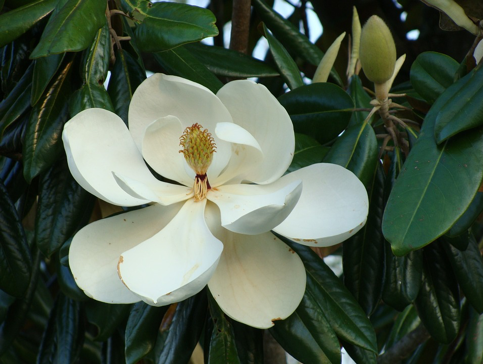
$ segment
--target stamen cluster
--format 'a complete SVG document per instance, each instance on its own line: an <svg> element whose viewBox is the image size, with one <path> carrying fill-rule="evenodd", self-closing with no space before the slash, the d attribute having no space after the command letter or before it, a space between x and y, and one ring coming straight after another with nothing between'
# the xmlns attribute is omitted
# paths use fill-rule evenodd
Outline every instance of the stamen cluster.
<svg viewBox="0 0 483 364"><path fill-rule="evenodd" d="M195 172L199 176L205 175L212 162L213 154L216 150L216 145L211 134L199 124L195 123L191 127L187 127L180 138L180 146L184 147L179 152L184 154L185 159L190 166Z"/></svg>

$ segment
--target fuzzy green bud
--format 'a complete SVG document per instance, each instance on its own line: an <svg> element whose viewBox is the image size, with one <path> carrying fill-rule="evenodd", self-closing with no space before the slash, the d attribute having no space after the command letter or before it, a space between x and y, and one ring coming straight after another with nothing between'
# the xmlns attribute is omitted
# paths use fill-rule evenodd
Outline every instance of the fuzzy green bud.
<svg viewBox="0 0 483 364"><path fill-rule="evenodd" d="M396 48L393 38L389 29L382 19L377 16L373 15L366 23L362 29L360 48L360 59L362 67L367 78L371 81L377 84L381 84L390 79L393 74L396 60Z"/></svg>

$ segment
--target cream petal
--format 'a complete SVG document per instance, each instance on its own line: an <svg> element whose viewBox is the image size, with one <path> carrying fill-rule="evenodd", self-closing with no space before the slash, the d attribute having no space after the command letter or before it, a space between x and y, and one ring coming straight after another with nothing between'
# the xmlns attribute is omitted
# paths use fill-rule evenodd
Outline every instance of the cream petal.
<svg viewBox="0 0 483 364"><path fill-rule="evenodd" d="M181 121L182 131L187 127L197 123L210 132L214 137L217 148L208 176L217 177L226 166L231 156L231 144L221 140L214 134L216 124L220 122L232 122L230 114L220 100L208 89L193 82L174 76L169 76L161 74L155 74L144 81L135 91L129 109L129 125L130 131L137 146L141 150L146 128L157 119L172 115ZM176 140L179 144L180 134L176 136Z"/></svg>
<svg viewBox="0 0 483 364"><path fill-rule="evenodd" d="M154 178L148 170L123 121L115 114L103 109L87 109L78 114L64 125L63 140L71 173L79 184L90 193L113 204L124 206L135 206L150 202L133 196L123 190L117 183L112 173L117 172L131 176L139 176L146 179Z"/></svg>
<svg viewBox="0 0 483 364"><path fill-rule="evenodd" d="M150 238L164 227L175 215L183 204L177 204L167 207L156 205L107 218L91 223L79 231L74 237L70 247L69 256L69 264L75 280L77 284L88 296L100 301L108 303L133 303L141 300L142 298L129 290L119 278L117 271L117 265L120 257L123 252L134 247L145 240Z"/></svg>
<svg viewBox="0 0 483 364"><path fill-rule="evenodd" d="M208 192L207 198L219 207L221 216L221 225L231 231L242 234L255 235L270 231L277 226L289 215L296 205L302 192L302 185L301 181L294 181L287 183L281 182L268 185L231 185L223 186L213 189Z"/></svg>
<svg viewBox="0 0 483 364"><path fill-rule="evenodd" d="M159 119L148 125L145 131L142 147L142 154L147 163L158 173L164 177L178 182L188 186L192 187L194 180L194 171L192 177L187 173L187 169L189 169L182 153L179 152L181 148L179 139L182 134L184 129L179 119L173 116L168 116Z"/></svg>
<svg viewBox="0 0 483 364"><path fill-rule="evenodd" d="M141 198L164 205L168 205L189 199L194 195L192 188L184 186L167 183L157 180L141 181L125 176L114 174L119 185L126 191L132 195L138 196Z"/></svg>
<svg viewBox="0 0 483 364"><path fill-rule="evenodd" d="M205 222L204 213L206 201L196 202L192 199L186 202L173 220L162 230L151 238L122 254L118 266L119 274L124 283L130 290L143 297L144 301L152 305L161 306L181 301L199 292L207 283L216 268L224 245L212 235Z"/></svg>
<svg viewBox="0 0 483 364"><path fill-rule="evenodd" d="M368 212L368 197L365 187L353 173L343 167L333 164L321 163L300 169L281 178L285 181L302 180L304 185L301 197L293 211L280 225L272 230L304 245L321 247L335 245L349 238L364 226Z"/></svg>
<svg viewBox="0 0 483 364"><path fill-rule="evenodd" d="M287 318L294 312L303 298L306 282L306 274L302 261L296 253L272 234L268 233L254 236L243 235L230 232L225 230L222 237L225 248L216 271L208 284L211 293L223 311L233 319L253 327L265 329L274 326L274 321Z"/></svg>
<svg viewBox="0 0 483 364"><path fill-rule="evenodd" d="M244 175L244 179L261 184L267 184L277 180L285 173L293 158L295 143L293 127L290 117L284 108L265 86L246 80L240 80L228 83L219 90L217 95L229 111L234 122L249 132L258 142L263 152L264 158L260 161L247 158L245 162L252 166Z"/></svg>

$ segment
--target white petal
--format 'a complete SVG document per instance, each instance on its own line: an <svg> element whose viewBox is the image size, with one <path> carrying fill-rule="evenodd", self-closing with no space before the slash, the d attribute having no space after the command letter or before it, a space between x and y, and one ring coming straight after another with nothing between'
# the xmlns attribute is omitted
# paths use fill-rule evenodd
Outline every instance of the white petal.
<svg viewBox="0 0 483 364"><path fill-rule="evenodd" d="M152 305L161 306L181 301L199 292L207 283L216 268L224 245L212 235L206 224L204 217L204 209L207 201L196 202L192 199L187 201L177 215L164 229L154 236L130 250L123 253L118 264L119 274L126 286L132 291L143 297L144 301Z"/></svg>
<svg viewBox="0 0 483 364"><path fill-rule="evenodd" d="M154 235L168 223L180 209L181 204L165 207L156 205L122 214L94 222L86 226L75 235L71 244L69 254L69 264L77 285L89 296L97 300L108 303L130 303L140 301L142 298L127 289L118 276L117 269L119 258L122 253Z"/></svg>
<svg viewBox="0 0 483 364"><path fill-rule="evenodd" d="M220 100L208 89L193 82L174 76L168 76L161 74L155 74L144 81L135 91L129 109L129 127L134 140L139 149L142 150L142 145L145 129L156 120L170 115L179 118L183 130L187 127L197 123L204 127L213 135L217 148L209 172L215 179L226 166L231 156L231 145L217 138L214 133L217 122L232 122L230 114ZM178 143L180 134L175 138Z"/></svg>
<svg viewBox="0 0 483 364"><path fill-rule="evenodd" d="M183 133L184 128L178 118L172 116L168 116L159 119L147 126L144 136L142 147L142 154L148 164L158 173L164 177L178 182L188 186L192 187L194 180L194 171L191 177L186 170L188 167L183 155L180 151L180 137Z"/></svg>
<svg viewBox="0 0 483 364"><path fill-rule="evenodd" d="M289 183L280 182L268 185L231 185L223 186L213 189L208 192L207 198L218 206L220 210L222 226L231 231L243 234L254 235L270 231L281 223L291 212L297 203L302 192L302 185L301 181L294 181Z"/></svg>
<svg viewBox="0 0 483 364"><path fill-rule="evenodd" d="M111 203L123 206L134 206L143 204L149 201L132 196L124 191L117 183L112 173L113 171L131 176L138 176L148 179L153 177L147 168L141 155L134 144L130 134L123 121L115 114L103 109L87 109L78 114L64 125L63 140L71 173L79 184L89 192L98 197Z"/></svg>
<svg viewBox="0 0 483 364"><path fill-rule="evenodd" d="M282 180L289 181L301 179L304 187L299 201L293 211L280 225L272 230L302 244L310 246L328 246L337 244L349 238L362 228L366 220L368 212L368 197L365 187L353 173L338 165L322 163L300 169L283 177Z"/></svg>
<svg viewBox="0 0 483 364"><path fill-rule="evenodd" d="M210 290L220 307L227 315L235 320L256 328L268 328L273 326L274 321L286 318L292 314L298 306L304 294L306 282L306 273L302 262L296 253L272 234L268 233L254 236L241 235L224 230L223 239L225 247L218 268L208 284Z"/></svg>
<svg viewBox="0 0 483 364"><path fill-rule="evenodd" d="M158 180L148 181L141 181L125 176L120 175L114 174L119 185L126 191L132 195L138 196L141 198L164 205L168 205L189 199L194 195L192 188L184 186L167 183Z"/></svg>
<svg viewBox="0 0 483 364"><path fill-rule="evenodd" d="M264 157L262 161L247 159L246 163L250 163L251 167L244 178L252 182L264 184L273 182L280 178L287 169L293 158L295 143L293 127L291 120L288 114L275 97L262 85L246 80L241 80L228 83L219 90L217 95L230 112L234 122L249 132L258 142L263 152Z"/></svg>

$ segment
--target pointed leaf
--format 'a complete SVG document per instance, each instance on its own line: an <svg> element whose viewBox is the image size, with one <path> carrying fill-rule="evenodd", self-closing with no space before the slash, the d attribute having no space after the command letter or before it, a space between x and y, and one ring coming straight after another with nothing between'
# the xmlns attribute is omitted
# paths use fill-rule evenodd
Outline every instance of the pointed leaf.
<svg viewBox="0 0 483 364"><path fill-rule="evenodd" d="M466 211L479 187L483 176L483 128L475 129L470 133L464 133L448 140L439 146L434 139L434 128L436 119L448 101L461 90L470 76L466 76L455 84L449 87L438 99L426 116L418 140L408 157L390 195L383 218L383 232L385 237L391 244L393 252L398 255L403 255L413 250L418 249L430 243L450 229L457 219Z"/></svg>
<svg viewBox="0 0 483 364"><path fill-rule="evenodd" d="M286 83L288 87L292 90L304 85L303 80L297 65L290 55L281 43L270 33L265 25L263 27L265 36L268 41L270 49L278 69L282 77Z"/></svg>
<svg viewBox="0 0 483 364"><path fill-rule="evenodd" d="M467 231L476 220L480 214L483 210L483 192L478 192L471 203L468 208L465 212L456 222L446 234L446 236L450 237L456 237L467 232Z"/></svg>
<svg viewBox="0 0 483 364"><path fill-rule="evenodd" d="M279 99L280 103L285 107L291 118L294 125L295 132L302 133L309 135L316 139L319 143L324 144L336 138L347 126L351 117L353 106L353 102L350 96L346 92L336 85L328 83L318 83L302 86L283 95Z"/></svg>
<svg viewBox="0 0 483 364"><path fill-rule="evenodd" d="M89 84L99 86L103 86L106 79L109 67L111 46L109 28L106 21L104 25L97 30L95 37L89 49L85 54L85 58L82 67L84 81Z"/></svg>
<svg viewBox="0 0 483 364"><path fill-rule="evenodd" d="M264 330L257 329L247 325L231 320L230 322L233 328L239 361L244 364L263 364L263 336Z"/></svg>
<svg viewBox="0 0 483 364"><path fill-rule="evenodd" d="M39 43L30 56L33 59L66 52L77 52L86 49L92 42L99 28L101 28L105 22L105 16L106 6L105 2L96 0L68 0L58 4L51 16L43 33Z"/></svg>
<svg viewBox="0 0 483 364"><path fill-rule="evenodd" d="M39 58L34 61L34 67L32 83L31 101L31 105L34 106L38 101L44 92L50 82L60 67L64 58L65 53L60 53L62 54L57 54L46 57Z"/></svg>
<svg viewBox="0 0 483 364"><path fill-rule="evenodd" d="M74 116L78 113L86 109L91 108L102 108L110 111L114 111L113 105L108 93L105 88L101 85L89 84L84 84L81 88L72 94L70 98L69 111L71 116Z"/></svg>
<svg viewBox="0 0 483 364"><path fill-rule="evenodd" d="M61 153L63 148L61 138L61 134L64 124L68 117L67 108L67 101L70 94L70 89L69 78L72 62L71 60L64 68L50 88L46 92L42 99L33 109L26 132L23 151L24 165L24 177L29 182L39 174L48 169Z"/></svg>
<svg viewBox="0 0 483 364"><path fill-rule="evenodd" d="M299 169L313 164L322 162L329 149L328 147L324 147L313 138L304 134L295 133L295 147L294 156L292 162L287 171L289 173Z"/></svg>

